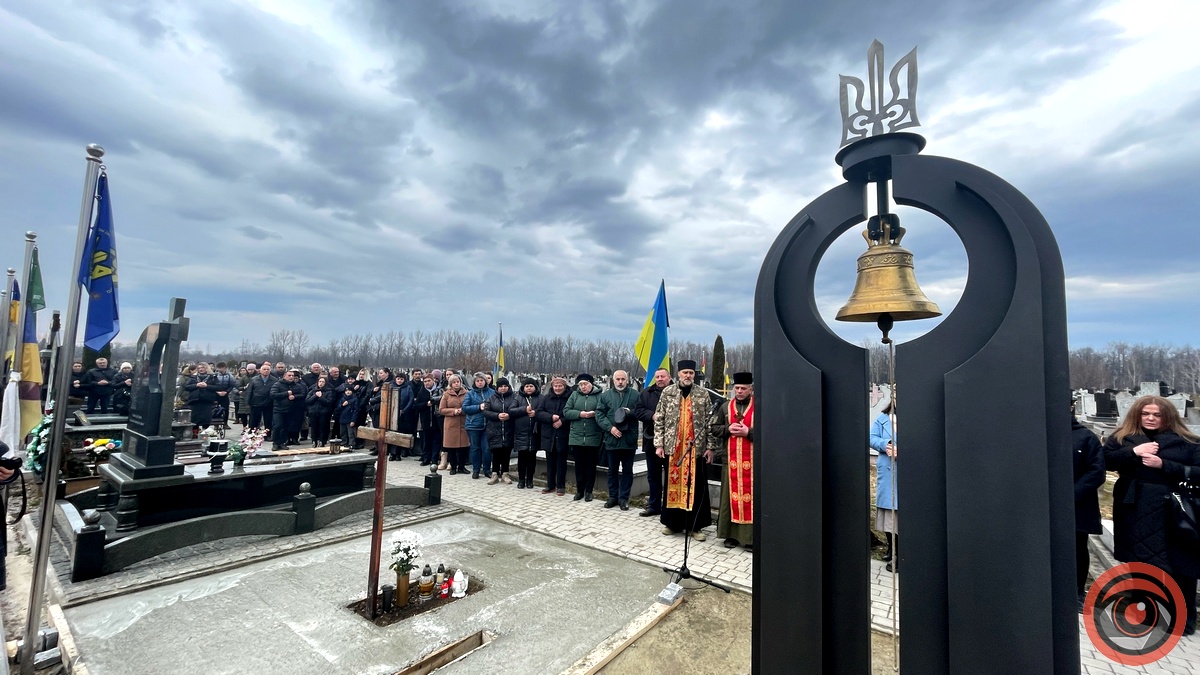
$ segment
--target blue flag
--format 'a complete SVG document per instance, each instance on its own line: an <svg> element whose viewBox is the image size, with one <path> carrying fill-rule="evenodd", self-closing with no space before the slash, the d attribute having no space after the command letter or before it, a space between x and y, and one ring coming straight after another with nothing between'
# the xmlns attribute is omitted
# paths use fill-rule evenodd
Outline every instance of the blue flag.
<svg viewBox="0 0 1200 675"><path fill-rule="evenodd" d="M88 293L88 313L83 343L95 352L101 350L119 333L120 327L118 307L117 264L110 198L106 173L99 176L97 191L97 216L89 232L80 264L79 281Z"/></svg>

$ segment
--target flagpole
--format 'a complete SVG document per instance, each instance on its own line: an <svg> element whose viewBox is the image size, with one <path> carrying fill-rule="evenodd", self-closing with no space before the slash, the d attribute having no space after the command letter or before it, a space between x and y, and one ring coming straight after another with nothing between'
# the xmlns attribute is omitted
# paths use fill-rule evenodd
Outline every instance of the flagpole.
<svg viewBox="0 0 1200 675"><path fill-rule="evenodd" d="M24 331L27 313L26 308L30 300L30 280L32 264L32 254L38 234L32 231L27 231L24 263L20 285L22 295L18 309L16 328L13 364L11 370L19 371L23 360L23 349ZM22 381L27 378L22 372Z"/></svg>
<svg viewBox="0 0 1200 675"><path fill-rule="evenodd" d="M61 393L69 390L70 365L74 358L75 341L77 336L81 293L78 264L83 254L92 216L96 193L96 187L104 151L99 145L89 144L86 149L85 177L73 265L69 265L70 278L68 307L54 382L54 390L61 400L55 402L51 428L50 442L45 454L42 501L40 507L41 518L33 562L33 569L23 645L19 657L22 675L31 675L34 671L35 644L40 625L50 543L53 536L53 524L62 442L66 418L66 397Z"/></svg>
<svg viewBox="0 0 1200 675"><path fill-rule="evenodd" d="M9 296L16 273L15 269L11 267L7 269L7 278L3 294L0 298L4 298L3 309L3 330L0 334L0 369L0 373L6 381L8 372L6 359L9 331L11 327ZM15 350L14 352L14 362L15 360Z"/></svg>

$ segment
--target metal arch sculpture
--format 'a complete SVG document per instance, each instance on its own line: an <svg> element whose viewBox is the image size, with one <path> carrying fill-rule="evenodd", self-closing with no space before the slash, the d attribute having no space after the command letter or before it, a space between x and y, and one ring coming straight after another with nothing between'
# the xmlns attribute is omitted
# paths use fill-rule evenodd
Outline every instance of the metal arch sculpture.
<svg viewBox="0 0 1200 675"><path fill-rule="evenodd" d="M1002 179L978 167L951 159L919 155L925 140L913 133L872 136L843 148L836 156L847 182L824 193L797 214L770 248L758 280L755 305L756 442L756 504L752 654L754 672L870 673L869 599L867 351L832 334L817 310L812 284L820 258L839 235L865 219L867 182L891 179L896 202L929 211L946 221L960 237L969 259L969 279L957 307L937 328L897 348L897 380L904 389L904 470L898 474L905 524L900 602L902 671L932 675L943 673L1078 673L1079 648L1074 585L1073 496L1068 410L1062 401L1068 388L1064 280L1058 247L1046 221L1030 201ZM1007 404L992 410L976 404L972 395L982 392Z"/></svg>

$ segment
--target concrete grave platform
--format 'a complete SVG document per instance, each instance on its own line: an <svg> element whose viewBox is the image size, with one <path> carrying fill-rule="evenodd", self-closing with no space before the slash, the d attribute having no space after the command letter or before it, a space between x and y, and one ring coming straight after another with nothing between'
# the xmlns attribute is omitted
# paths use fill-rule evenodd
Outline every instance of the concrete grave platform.
<svg viewBox="0 0 1200 675"><path fill-rule="evenodd" d="M422 561L460 566L482 578L487 587L482 592L386 628L375 627L345 607L365 595L369 537L290 554L229 570L67 608L64 613L85 664L93 675L158 673L391 673L438 648L483 629L495 633L497 639L440 673L560 673L649 606L668 580L662 570L468 513L410 525L426 539Z"/></svg>

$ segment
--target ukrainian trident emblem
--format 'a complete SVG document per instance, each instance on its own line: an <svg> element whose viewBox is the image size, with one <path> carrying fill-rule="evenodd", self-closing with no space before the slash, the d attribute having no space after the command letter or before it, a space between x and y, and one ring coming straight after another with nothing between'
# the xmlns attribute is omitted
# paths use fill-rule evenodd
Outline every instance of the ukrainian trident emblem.
<svg viewBox="0 0 1200 675"><path fill-rule="evenodd" d="M920 125L916 111L917 73L916 47L892 66L886 85L890 83L890 97L885 99L884 60L884 45L875 39L868 49L868 82L866 87L861 79L840 74L840 101L843 123L840 147L856 140Z"/></svg>

